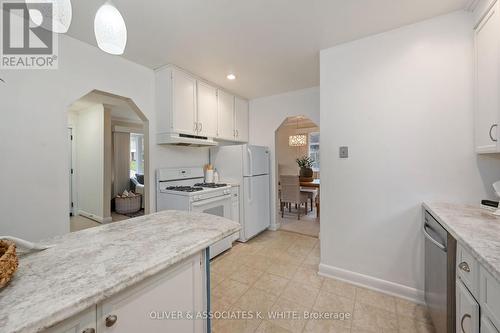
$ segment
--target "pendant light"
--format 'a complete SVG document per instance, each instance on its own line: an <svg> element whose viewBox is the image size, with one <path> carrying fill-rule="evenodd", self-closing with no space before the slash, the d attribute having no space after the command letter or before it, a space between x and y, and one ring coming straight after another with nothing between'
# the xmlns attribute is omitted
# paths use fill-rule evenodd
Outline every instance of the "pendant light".
<svg viewBox="0 0 500 333"><path fill-rule="evenodd" d="M120 55L124 53L127 40L127 30L124 19L116 7L109 1L107 1L99 8L95 16L94 25L94 30L97 43L99 48L105 52L115 55Z"/></svg>
<svg viewBox="0 0 500 333"><path fill-rule="evenodd" d="M30 10L30 18L35 24L55 33L66 33L70 26L72 19L72 6L70 0L26 0L25 2L27 5L35 3L48 3L52 4L52 13L48 10L41 10L40 12L37 10Z"/></svg>
<svg viewBox="0 0 500 333"><path fill-rule="evenodd" d="M307 135L305 134L297 134L289 136L289 146L292 147L303 147L307 145ZM301 118L303 117L299 116L295 119L297 119L297 131L299 131L299 120L303 119Z"/></svg>

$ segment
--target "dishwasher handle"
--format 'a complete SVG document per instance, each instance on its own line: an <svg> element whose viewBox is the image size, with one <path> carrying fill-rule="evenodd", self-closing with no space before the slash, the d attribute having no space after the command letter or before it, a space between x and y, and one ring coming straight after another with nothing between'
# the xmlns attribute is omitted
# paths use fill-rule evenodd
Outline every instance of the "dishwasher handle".
<svg viewBox="0 0 500 333"><path fill-rule="evenodd" d="M427 228L433 229L429 226L430 225L424 224L423 228L423 232L424 236L441 250L444 252L448 251L447 250L446 246L441 243L435 239L427 232Z"/></svg>

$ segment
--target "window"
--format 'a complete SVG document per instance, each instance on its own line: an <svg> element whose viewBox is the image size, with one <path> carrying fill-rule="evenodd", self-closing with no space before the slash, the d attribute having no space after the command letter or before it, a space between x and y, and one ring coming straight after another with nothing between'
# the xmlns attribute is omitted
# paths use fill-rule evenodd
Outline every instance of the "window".
<svg viewBox="0 0 500 333"><path fill-rule="evenodd" d="M144 174L144 145L143 134L131 133L130 138L130 175L132 178L136 174Z"/></svg>
<svg viewBox="0 0 500 333"><path fill-rule="evenodd" d="M312 169L317 172L320 170L320 133L318 132L311 132L313 133L309 133L309 157L314 160Z"/></svg>

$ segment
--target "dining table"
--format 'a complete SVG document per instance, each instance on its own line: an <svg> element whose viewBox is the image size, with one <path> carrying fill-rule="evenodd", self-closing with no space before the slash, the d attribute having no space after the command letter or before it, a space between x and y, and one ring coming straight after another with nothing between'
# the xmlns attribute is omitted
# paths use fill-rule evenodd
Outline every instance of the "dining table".
<svg viewBox="0 0 500 333"><path fill-rule="evenodd" d="M316 207L317 216L319 219L320 215L320 179L318 178L316 179L311 180L313 181L300 181L300 186L304 188L312 188L317 189L318 192L316 196L316 203L315 201Z"/></svg>

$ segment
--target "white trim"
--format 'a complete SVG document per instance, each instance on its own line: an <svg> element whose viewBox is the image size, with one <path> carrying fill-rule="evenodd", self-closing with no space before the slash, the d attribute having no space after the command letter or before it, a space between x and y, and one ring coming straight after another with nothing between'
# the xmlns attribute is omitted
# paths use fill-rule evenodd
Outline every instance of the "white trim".
<svg viewBox="0 0 500 333"><path fill-rule="evenodd" d="M113 128L112 132L130 133L142 134L145 132L141 129L138 129L124 126L116 125L114 125Z"/></svg>
<svg viewBox="0 0 500 333"><path fill-rule="evenodd" d="M319 275L326 277L333 278L361 287L369 289L400 298L412 301L420 304L424 304L424 291L402 285L392 282L354 272L323 264L319 264Z"/></svg>
<svg viewBox="0 0 500 333"><path fill-rule="evenodd" d="M99 223L104 224L112 222L112 217L106 217L106 218L98 216L95 215L81 210L79 210L78 213L80 215L95 221Z"/></svg>
<svg viewBox="0 0 500 333"><path fill-rule="evenodd" d="M473 12L477 7L480 1L481 0L468 0L464 8L466 11Z"/></svg>

